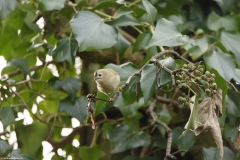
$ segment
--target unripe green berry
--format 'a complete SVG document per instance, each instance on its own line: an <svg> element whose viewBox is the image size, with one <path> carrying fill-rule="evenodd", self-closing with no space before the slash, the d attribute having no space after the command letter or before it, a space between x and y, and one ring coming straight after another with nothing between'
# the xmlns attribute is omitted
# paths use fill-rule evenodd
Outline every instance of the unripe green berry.
<svg viewBox="0 0 240 160"><path fill-rule="evenodd" d="M215 80L215 78L212 77L207 80L211 83L213 83Z"/></svg>
<svg viewBox="0 0 240 160"><path fill-rule="evenodd" d="M208 88L209 87L209 83L207 82L203 85Z"/></svg>
<svg viewBox="0 0 240 160"><path fill-rule="evenodd" d="M216 90L217 88L217 84L216 83L212 83L211 86L212 89Z"/></svg>
<svg viewBox="0 0 240 160"><path fill-rule="evenodd" d="M201 103L203 100L203 98L199 98L198 101L198 103Z"/></svg>
<svg viewBox="0 0 240 160"><path fill-rule="evenodd" d="M209 96L211 92L210 89L206 89L205 91L206 95L208 95Z"/></svg>
<svg viewBox="0 0 240 160"><path fill-rule="evenodd" d="M176 82L177 85L181 84L181 82L182 81L178 80Z"/></svg>
<svg viewBox="0 0 240 160"><path fill-rule="evenodd" d="M206 71L205 74L208 78L209 77L211 76L211 73L208 71Z"/></svg>
<svg viewBox="0 0 240 160"><path fill-rule="evenodd" d="M199 68L199 71L202 72L203 72L203 68Z"/></svg>
<svg viewBox="0 0 240 160"><path fill-rule="evenodd" d="M215 78L217 76L213 73L212 72L212 77Z"/></svg>
<svg viewBox="0 0 240 160"><path fill-rule="evenodd" d="M189 106L189 103L187 102L184 103L185 106Z"/></svg>
<svg viewBox="0 0 240 160"><path fill-rule="evenodd" d="M206 80L206 76L204 75L201 76L202 80Z"/></svg>
<svg viewBox="0 0 240 160"><path fill-rule="evenodd" d="M185 63L182 67L185 69L187 69L188 65L186 64Z"/></svg>
<svg viewBox="0 0 240 160"><path fill-rule="evenodd" d="M212 93L215 94L218 92L215 90L213 90Z"/></svg>
<svg viewBox="0 0 240 160"><path fill-rule="evenodd" d="M201 80L201 78L200 77L196 77L196 81L200 82Z"/></svg>

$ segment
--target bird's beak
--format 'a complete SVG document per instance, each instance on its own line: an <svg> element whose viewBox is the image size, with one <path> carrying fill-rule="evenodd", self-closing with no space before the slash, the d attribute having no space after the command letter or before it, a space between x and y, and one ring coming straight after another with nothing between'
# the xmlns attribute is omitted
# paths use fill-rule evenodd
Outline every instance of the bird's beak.
<svg viewBox="0 0 240 160"><path fill-rule="evenodd" d="M91 81L97 81L95 80L101 79L96 77Z"/></svg>

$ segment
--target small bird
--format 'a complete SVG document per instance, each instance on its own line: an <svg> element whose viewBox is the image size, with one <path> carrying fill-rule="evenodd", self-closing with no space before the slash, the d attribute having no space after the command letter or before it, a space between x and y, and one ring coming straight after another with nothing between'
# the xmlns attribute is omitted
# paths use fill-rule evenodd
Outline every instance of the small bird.
<svg viewBox="0 0 240 160"><path fill-rule="evenodd" d="M97 89L101 92L105 94L109 97L108 94L113 92L117 90L120 82L120 77L118 73L114 70L110 68L105 68L107 69L100 69L95 71L94 76L94 80L97 84Z"/></svg>

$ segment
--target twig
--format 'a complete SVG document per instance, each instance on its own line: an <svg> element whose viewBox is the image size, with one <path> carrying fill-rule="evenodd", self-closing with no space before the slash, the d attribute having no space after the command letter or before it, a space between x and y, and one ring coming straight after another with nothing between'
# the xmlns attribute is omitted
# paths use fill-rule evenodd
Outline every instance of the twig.
<svg viewBox="0 0 240 160"><path fill-rule="evenodd" d="M165 98L160 96L156 96L156 100L162 103L168 104L172 105L171 104L174 106L178 106L180 104L178 102L170 99Z"/></svg>
<svg viewBox="0 0 240 160"><path fill-rule="evenodd" d="M1 131L0 136L5 135L11 133L8 131L4 131L6 132L2 132Z"/></svg>
<svg viewBox="0 0 240 160"><path fill-rule="evenodd" d="M240 94L240 92L238 90L231 82L227 81L226 82L232 87L233 87L236 93Z"/></svg>
<svg viewBox="0 0 240 160"><path fill-rule="evenodd" d="M153 100L151 104L149 106L148 110L153 119L153 121L151 125L159 124L160 125L165 129L168 135L167 144L166 151L166 155L164 159L165 160L169 159L167 158L169 157L173 159L174 159L176 158L172 155L171 154L172 137L172 131L166 124L159 120L155 112L154 113L154 109L156 101L157 100Z"/></svg>

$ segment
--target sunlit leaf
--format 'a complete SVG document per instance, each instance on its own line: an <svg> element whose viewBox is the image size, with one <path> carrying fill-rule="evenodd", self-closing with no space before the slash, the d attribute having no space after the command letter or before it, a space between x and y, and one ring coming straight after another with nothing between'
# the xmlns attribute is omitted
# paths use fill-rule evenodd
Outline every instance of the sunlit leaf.
<svg viewBox="0 0 240 160"><path fill-rule="evenodd" d="M159 19L161 20L158 20L152 39L151 38L150 42L147 47L156 46L177 46L189 43L192 44L195 42L187 36L186 35L182 35L177 28L176 24L163 18Z"/></svg>
<svg viewBox="0 0 240 160"><path fill-rule="evenodd" d="M49 0L51 1L47 0L40 0L39 3L39 10L44 11L59 10L63 8L64 6L64 4L66 0Z"/></svg>
<svg viewBox="0 0 240 160"><path fill-rule="evenodd" d="M14 10L17 4L17 1L15 0L0 0L0 16L3 18L5 18L10 12Z"/></svg>
<svg viewBox="0 0 240 160"><path fill-rule="evenodd" d="M103 157L104 157L105 154L101 148L101 147L94 145L96 146L91 147L85 146L81 146L80 149L81 155L80 153L80 158L83 160L98 160ZM93 154L88 154L90 153L95 153Z"/></svg>
<svg viewBox="0 0 240 160"><path fill-rule="evenodd" d="M99 16L89 11L81 11L76 14L70 22L74 35L79 45L79 51L90 51L102 49L111 47L117 43L117 32L116 28L106 24L104 22Z"/></svg>
<svg viewBox="0 0 240 160"><path fill-rule="evenodd" d="M143 5L147 12L147 21L151 23L156 19L158 11L157 10L148 0L142 0Z"/></svg>

